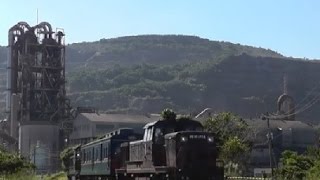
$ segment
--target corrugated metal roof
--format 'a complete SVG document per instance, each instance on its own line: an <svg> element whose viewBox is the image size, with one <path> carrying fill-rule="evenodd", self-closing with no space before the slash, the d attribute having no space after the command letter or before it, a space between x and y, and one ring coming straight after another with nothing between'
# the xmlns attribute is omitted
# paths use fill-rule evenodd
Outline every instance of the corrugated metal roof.
<svg viewBox="0 0 320 180"><path fill-rule="evenodd" d="M149 115L151 116L143 115L139 115L121 114L106 114L88 113L81 113L77 116L82 116L89 120L89 121L96 122L108 122L127 123L147 123L159 120L159 116Z"/></svg>
<svg viewBox="0 0 320 180"><path fill-rule="evenodd" d="M296 147L305 148L306 146L310 146L315 145L318 141L318 136L315 128L308 124L297 120L293 121L286 120L270 120L270 130L272 134L274 146L292 147ZM251 129L248 133L251 137L256 145L266 146L268 141L267 136L268 132L267 121L268 120L255 119L251 120L245 120Z"/></svg>
<svg viewBox="0 0 320 180"><path fill-rule="evenodd" d="M273 128L287 128L304 129L311 129L314 128L310 125L306 123L300 121L294 120L295 121L281 120L270 120L270 127ZM255 119L250 120L246 119L245 118L245 122L250 126L257 128L261 129L260 128L264 129L267 128L267 120Z"/></svg>

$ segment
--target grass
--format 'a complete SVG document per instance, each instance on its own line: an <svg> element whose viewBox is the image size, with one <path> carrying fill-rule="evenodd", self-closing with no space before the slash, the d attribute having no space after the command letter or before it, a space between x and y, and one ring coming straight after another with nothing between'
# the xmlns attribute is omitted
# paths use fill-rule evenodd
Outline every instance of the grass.
<svg viewBox="0 0 320 180"><path fill-rule="evenodd" d="M30 173L22 172L18 172L20 173L17 173L9 175L2 175L0 176L0 180L37 180L37 178L34 174Z"/></svg>
<svg viewBox="0 0 320 180"><path fill-rule="evenodd" d="M67 180L67 178L66 173L62 172L57 173L49 175L42 175L44 176L32 174L24 172L20 172L10 175L5 175L7 176L0 175L0 180Z"/></svg>
<svg viewBox="0 0 320 180"><path fill-rule="evenodd" d="M44 176L43 180L67 180L67 177L65 172L58 172L60 173L51 174L53 175L48 175Z"/></svg>

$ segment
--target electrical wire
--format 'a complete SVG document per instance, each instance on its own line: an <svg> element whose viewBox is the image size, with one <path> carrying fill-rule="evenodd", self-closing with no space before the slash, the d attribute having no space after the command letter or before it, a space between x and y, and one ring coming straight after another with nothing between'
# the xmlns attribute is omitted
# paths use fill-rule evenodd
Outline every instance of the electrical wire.
<svg viewBox="0 0 320 180"><path fill-rule="evenodd" d="M320 87L320 83L317 83L308 93L300 102L296 104L294 108L288 110L288 112L292 112L292 111L296 112L297 111L297 107L298 107L304 103L304 101L306 101L309 97L310 96L314 93L317 89L318 88ZM278 116L280 115L274 114L272 115L277 116ZM287 114L286 116L288 116Z"/></svg>
<svg viewBox="0 0 320 180"><path fill-rule="evenodd" d="M311 107L319 101L320 97L320 92L318 92L312 99L303 106L300 108L299 109L295 108L293 109L294 111L294 113L287 114L281 115L273 115L269 116L263 115L263 117L273 119L278 119L285 118L285 117L299 114L305 111ZM308 98L319 85L319 84L314 88L313 89L313 90L309 92L307 96L301 101L298 103L300 104L307 99L308 99ZM291 109L289 112L292 111Z"/></svg>

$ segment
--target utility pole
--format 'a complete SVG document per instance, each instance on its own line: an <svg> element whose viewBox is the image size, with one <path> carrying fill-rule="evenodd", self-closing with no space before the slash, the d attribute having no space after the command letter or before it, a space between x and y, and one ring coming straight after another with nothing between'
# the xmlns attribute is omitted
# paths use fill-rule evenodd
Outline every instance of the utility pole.
<svg viewBox="0 0 320 180"><path fill-rule="evenodd" d="M272 135L270 125L270 119L268 111L267 113L263 114L262 116L262 120L266 120L267 122L268 133L267 134L268 145L269 155L269 163L271 164L269 164L271 171L271 179L273 180L273 160L272 156L273 158L272 142Z"/></svg>
<svg viewBox="0 0 320 180"><path fill-rule="evenodd" d="M34 146L33 151L33 162L35 166L36 164L36 146Z"/></svg>
<svg viewBox="0 0 320 180"><path fill-rule="evenodd" d="M267 113L267 118L266 116L268 130L268 134L267 136L268 140L269 156L270 165L271 173L271 179L273 179L273 165L272 161L273 163L272 152L273 152L272 147L272 135L270 127L270 122L269 113Z"/></svg>

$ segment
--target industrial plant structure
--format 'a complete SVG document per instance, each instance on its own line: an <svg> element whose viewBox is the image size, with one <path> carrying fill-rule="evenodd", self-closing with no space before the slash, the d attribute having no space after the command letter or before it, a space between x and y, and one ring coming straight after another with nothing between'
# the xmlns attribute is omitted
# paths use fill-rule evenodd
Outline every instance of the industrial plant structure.
<svg viewBox="0 0 320 180"><path fill-rule="evenodd" d="M7 90L6 109L10 123L10 136L18 140L18 147L20 154L33 161L40 170L51 172L55 171L58 167L58 161L59 153L62 147L63 137L63 131L70 119L69 113L70 107L68 99L66 98L65 83L65 55L64 34L63 30L53 31L51 25L46 22L42 22L34 26L30 26L24 22L20 22L9 29L8 40L7 85Z"/></svg>

